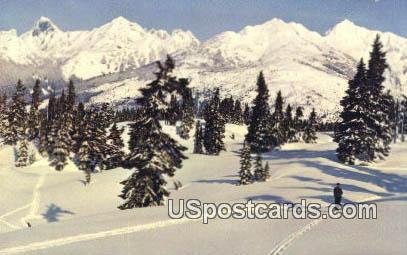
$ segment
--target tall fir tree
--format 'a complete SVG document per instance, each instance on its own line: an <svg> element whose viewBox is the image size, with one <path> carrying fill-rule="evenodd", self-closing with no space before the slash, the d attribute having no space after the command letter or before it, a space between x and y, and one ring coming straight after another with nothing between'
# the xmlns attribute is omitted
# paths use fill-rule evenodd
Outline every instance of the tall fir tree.
<svg viewBox="0 0 407 255"><path fill-rule="evenodd" d="M205 128L204 137L203 141L206 153L210 155L219 155L220 151L225 150L224 142L223 142L225 130L225 121L222 115L220 114L219 109L220 98L219 93L219 89L216 90L211 99L205 111L204 117L205 121Z"/></svg>
<svg viewBox="0 0 407 255"><path fill-rule="evenodd" d="M284 142L290 142L290 143L295 141L296 131L294 121L292 114L292 108L290 104L288 104L285 111L284 116L283 126L284 136Z"/></svg>
<svg viewBox="0 0 407 255"><path fill-rule="evenodd" d="M241 104L239 100L236 100L233 108L233 112L232 123L239 125L243 124L243 116Z"/></svg>
<svg viewBox="0 0 407 255"><path fill-rule="evenodd" d="M363 92L366 88L366 68L362 58L358 65L356 74L353 79L348 82L348 88L345 96L340 102L343 109L340 115L341 120L336 126L334 140L338 143L337 154L338 160L344 163L353 165L356 159L361 157L360 156L363 151L362 148L365 139L369 134L369 129L364 117L366 113L366 98L362 97Z"/></svg>
<svg viewBox="0 0 407 255"><path fill-rule="evenodd" d="M194 102L191 89L188 87L189 81L190 80L184 79L180 79L179 81L180 83L182 94L181 116L180 137L184 139L189 139L189 133L190 131L193 127L195 121L194 118Z"/></svg>
<svg viewBox="0 0 407 255"><path fill-rule="evenodd" d="M245 142L244 141L243 147L241 150L240 160L239 183L241 185L246 185L252 183L253 177L251 170L251 152L250 145Z"/></svg>
<svg viewBox="0 0 407 255"><path fill-rule="evenodd" d="M9 131L9 125L8 118L9 110L7 102L7 97L6 93L2 93L4 94L0 95L0 137L4 138Z"/></svg>
<svg viewBox="0 0 407 255"><path fill-rule="evenodd" d="M302 107L298 106L296 109L294 120L294 123L295 135L293 139L293 142L298 142L302 140L302 133L304 125L303 124L303 116L304 116Z"/></svg>
<svg viewBox="0 0 407 255"><path fill-rule="evenodd" d="M306 123L303 136L303 141L306 143L315 143L317 139L316 133L317 125L317 118L316 113L314 107L311 112L309 118Z"/></svg>
<svg viewBox="0 0 407 255"><path fill-rule="evenodd" d="M262 157L260 153L257 153L254 166L254 176L253 176L255 181L260 181L264 178L262 178L264 169L263 168L263 162Z"/></svg>
<svg viewBox="0 0 407 255"><path fill-rule="evenodd" d="M203 148L203 131L202 126L200 121L198 120L196 123L194 139L194 148L193 153L196 154L202 154L204 153Z"/></svg>
<svg viewBox="0 0 407 255"><path fill-rule="evenodd" d="M107 138L109 147L108 149L107 168L110 169L122 166L125 155L123 151L124 145L123 141L121 137L122 133L123 133L123 129L118 129L115 121L114 123L110 129L110 130L109 134Z"/></svg>
<svg viewBox="0 0 407 255"><path fill-rule="evenodd" d="M8 118L9 128L7 133L5 137L5 142L8 144L15 144L19 140L25 139L26 132L27 126L27 115L25 98L26 90L25 86L22 83L20 79L16 86L16 90L13 96L9 112Z"/></svg>
<svg viewBox="0 0 407 255"><path fill-rule="evenodd" d="M29 163L28 146L28 142L26 138L24 137L18 141L17 157L15 164L16 167L24 167L28 165Z"/></svg>
<svg viewBox="0 0 407 255"><path fill-rule="evenodd" d="M252 115L251 113L250 123L248 127L248 132L246 136L246 140L250 145L253 152L265 152L269 150L270 146L270 134L269 130L270 126L270 109L268 101L269 99L268 89L262 72L260 72L257 81L257 95L253 102Z"/></svg>
<svg viewBox="0 0 407 255"><path fill-rule="evenodd" d="M156 79L140 90L142 95L136 102L142 107L142 113L137 123L139 127L132 126L130 138L140 137L136 141L131 142L132 146L128 161L128 167L135 168L134 173L127 179L120 183L124 185L122 192L119 197L126 200L118 209L129 209L137 207L143 207L163 205L165 197L170 196L165 187L166 182L164 178L164 175L173 176L177 168L181 168L182 161L186 158L182 152L187 149L180 145L168 135L162 132L162 128L159 120L159 116L166 116L169 109L169 104L166 99L169 94L179 92L180 87L179 80L171 74L175 66L173 59L169 55L164 63L157 62L159 71L155 73Z"/></svg>
<svg viewBox="0 0 407 255"><path fill-rule="evenodd" d="M33 88L33 91L31 95L31 104L28 119L28 136L30 140L32 140L36 138L38 138L39 134L40 124L40 116L39 109L38 109L41 102L41 93L40 80L37 79Z"/></svg>
<svg viewBox="0 0 407 255"><path fill-rule="evenodd" d="M285 141L285 132L283 124L284 119L283 104L283 100L282 96L281 91L278 91L274 105L274 111L271 117L272 119L270 127L270 144L272 148L275 147L282 145Z"/></svg>
<svg viewBox="0 0 407 255"><path fill-rule="evenodd" d="M250 124L251 116L251 110L248 104L246 103L244 108L243 117L243 121L245 125L249 125Z"/></svg>
<svg viewBox="0 0 407 255"><path fill-rule="evenodd" d="M383 47L378 34L373 44L368 65L368 69L366 75L367 84L366 89L362 91L363 95L360 95L366 99L366 111L364 115L364 118L368 128L367 134L363 139L363 161L370 161L387 156L390 149L390 145L389 138L391 130L391 125L389 117L389 104L386 102L391 99L385 95L383 82L385 81L384 73L388 66L386 60L386 54L383 50Z"/></svg>

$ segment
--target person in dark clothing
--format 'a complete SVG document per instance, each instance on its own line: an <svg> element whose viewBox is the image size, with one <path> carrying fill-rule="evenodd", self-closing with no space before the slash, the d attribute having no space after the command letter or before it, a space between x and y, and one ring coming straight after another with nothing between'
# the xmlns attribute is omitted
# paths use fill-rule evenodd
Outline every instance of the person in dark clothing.
<svg viewBox="0 0 407 255"><path fill-rule="evenodd" d="M337 183L333 191L335 200L335 204L337 205L341 205L341 201L343 192L340 186L340 183Z"/></svg>

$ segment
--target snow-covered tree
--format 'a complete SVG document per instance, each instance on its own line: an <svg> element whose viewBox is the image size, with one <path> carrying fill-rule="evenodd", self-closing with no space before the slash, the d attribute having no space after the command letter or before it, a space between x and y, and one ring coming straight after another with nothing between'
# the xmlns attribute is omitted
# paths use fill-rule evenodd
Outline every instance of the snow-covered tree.
<svg viewBox="0 0 407 255"><path fill-rule="evenodd" d="M368 65L368 69L366 73L367 85L366 90L364 90L362 96L368 99L366 108L367 110L364 117L367 124L371 131L364 140L364 161L371 161L379 157L381 158L387 155L389 151L389 144L387 141L389 134L389 125L390 125L387 106L385 102L387 100L384 93L384 87L383 83L385 79L384 74L385 71L388 66L386 62L386 54L383 50L383 46L378 35L373 44Z"/></svg>
<svg viewBox="0 0 407 255"><path fill-rule="evenodd" d="M251 113L250 123L248 127L248 132L246 136L246 140L250 145L251 150L254 152L265 152L269 150L270 146L270 109L268 101L269 99L268 89L262 72L260 72L257 81L257 95L253 102L252 115Z"/></svg>
<svg viewBox="0 0 407 255"><path fill-rule="evenodd" d="M121 137L122 133L123 133L123 129L118 129L115 121L114 123L110 129L109 135L107 138L109 147L107 149L107 168L110 169L118 167L123 165L123 163L125 155L123 151L124 145L123 141Z"/></svg>
<svg viewBox="0 0 407 255"><path fill-rule="evenodd" d="M185 79L180 79L180 85L182 88L182 95L181 116L180 137L184 139L189 139L189 133L192 128L195 121L194 120L194 103L191 90L188 86L189 82L189 80Z"/></svg>
<svg viewBox="0 0 407 255"><path fill-rule="evenodd" d="M240 159L239 184L242 185L246 185L252 183L253 177L252 173L251 172L251 154L250 145L245 142L241 151Z"/></svg>
<svg viewBox="0 0 407 255"><path fill-rule="evenodd" d="M58 171L62 171L65 166L68 162L68 161L70 154L69 150L71 143L72 145L72 141L70 138L68 127L64 124L62 120L64 118L62 118L57 121L58 130L56 132L52 154L52 165L54 165L56 170Z"/></svg>
<svg viewBox="0 0 407 255"><path fill-rule="evenodd" d="M36 80L31 97L31 102L29 114L28 119L28 136L30 140L32 140L36 138L38 138L39 134L40 124L40 116L39 109L38 109L41 102L41 92L40 81Z"/></svg>
<svg viewBox="0 0 407 255"><path fill-rule="evenodd" d="M263 166L262 157L260 153L257 153L254 165L254 179L255 181L262 180L263 172Z"/></svg>
<svg viewBox="0 0 407 255"><path fill-rule="evenodd" d="M193 153L196 154L203 154L203 132L201 122L198 120L196 123L194 139L194 148Z"/></svg>
<svg viewBox="0 0 407 255"><path fill-rule="evenodd" d="M15 164L16 167L24 167L28 165L29 163L28 143L28 142L26 138L22 138L18 143L18 147L16 155L17 157Z"/></svg>
<svg viewBox="0 0 407 255"><path fill-rule="evenodd" d="M303 119L302 119L304 115L303 112L303 108L299 106L296 109L296 111L294 119L295 137L293 138L293 142L297 142L301 141L304 124Z"/></svg>
<svg viewBox="0 0 407 255"><path fill-rule="evenodd" d="M306 143L315 143L317 139L316 133L317 125L316 113L314 107L311 113L308 120L307 120L303 135L303 141Z"/></svg>
<svg viewBox="0 0 407 255"><path fill-rule="evenodd" d="M9 111L7 103L7 96L4 92L1 96L0 94L0 137L5 137L9 130L8 113Z"/></svg>
<svg viewBox="0 0 407 255"><path fill-rule="evenodd" d="M17 141L25 138L25 136L27 125L27 115L25 98L26 88L22 83L20 79L16 86L16 90L13 96L8 117L9 128L7 133L5 135L5 142L9 144L16 144Z"/></svg>
<svg viewBox="0 0 407 255"><path fill-rule="evenodd" d="M370 136L370 130L365 121L365 117L367 109L365 108L366 104L366 98L363 97L363 92L366 88L366 69L362 58L357 68L357 71L353 79L348 82L349 86L344 97L340 102L343 109L340 115L341 120L337 125L335 132L335 136L334 140L338 143L337 154L339 161L344 163L353 165L358 157L359 158L363 151L362 146L366 137Z"/></svg>
<svg viewBox="0 0 407 255"><path fill-rule="evenodd" d="M124 185L120 198L126 200L118 209L129 209L137 207L143 207L163 205L165 197L170 196L165 187L166 182L163 175L173 176L177 168L182 167L182 162L185 157L182 152L187 149L180 145L167 134L162 132L162 128L159 120L159 116L166 116L169 109L169 104L166 100L169 94L179 92L180 87L179 80L170 74L175 66L174 61L169 56L164 64L157 62L159 71L155 73L156 79L150 83L144 88L140 89L142 96L137 99L137 104L141 106L143 111L135 125L131 125L130 138L136 140L130 142L131 151L127 161L127 167L134 168L134 173L127 179L120 183Z"/></svg>
<svg viewBox="0 0 407 255"><path fill-rule="evenodd" d="M203 141L206 153L212 155L219 155L220 151L225 150L224 142L223 142L225 130L225 121L219 111L219 104L220 100L219 93L219 89L216 90L211 99L205 111L204 117L205 121L205 128L204 137Z"/></svg>
<svg viewBox="0 0 407 255"><path fill-rule="evenodd" d="M292 108L290 104L288 104L285 111L283 125L284 134L284 138L285 142L293 142L295 141L296 131L294 121L292 114Z"/></svg>
<svg viewBox="0 0 407 255"><path fill-rule="evenodd" d="M283 120L284 122L283 101L281 91L278 91L274 105L274 111L271 117L272 119L270 129L270 136L271 147L274 147L282 145L285 141L285 134L284 125Z"/></svg>

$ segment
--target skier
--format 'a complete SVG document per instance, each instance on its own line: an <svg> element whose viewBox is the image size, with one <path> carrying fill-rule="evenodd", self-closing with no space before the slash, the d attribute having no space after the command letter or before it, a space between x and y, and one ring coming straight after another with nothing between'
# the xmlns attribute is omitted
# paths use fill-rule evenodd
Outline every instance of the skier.
<svg viewBox="0 0 407 255"><path fill-rule="evenodd" d="M343 192L340 186L340 183L337 183L333 191L335 200L335 204L340 206L341 205L341 201Z"/></svg>

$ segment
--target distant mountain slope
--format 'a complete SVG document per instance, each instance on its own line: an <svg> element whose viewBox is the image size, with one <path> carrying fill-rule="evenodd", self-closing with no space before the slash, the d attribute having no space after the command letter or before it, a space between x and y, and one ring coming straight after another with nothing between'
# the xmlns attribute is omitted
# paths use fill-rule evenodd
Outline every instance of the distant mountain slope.
<svg viewBox="0 0 407 255"><path fill-rule="evenodd" d="M246 27L238 32L227 31L217 35L201 43L188 31L175 30L171 34L161 30L145 30L137 24L120 17L105 25L89 31L63 32L47 18L42 17L36 22L33 29L18 37L14 31L0 32L0 59L9 65L12 71L21 66L24 72L2 75L5 77L17 79L19 75L34 75L66 78L74 76L81 79L79 89L84 97L92 102L110 101L118 103L128 103L128 100L138 95L138 89L152 79L155 66L152 62L164 58L169 52L177 61L176 75L191 78L191 84L197 91L204 91L219 87L224 95L230 95L249 102L254 98L256 78L259 71L263 70L273 98L278 89L282 91L287 103L304 106L307 110L314 106L322 114L330 118L336 116L340 108L338 103L344 92L348 81L353 75L356 64L362 56L367 62L374 37L380 34L390 67L387 72L386 86L396 95L407 94L407 39L391 33L369 30L346 20L338 24L323 35L309 30L301 24L274 19L259 25Z"/></svg>

